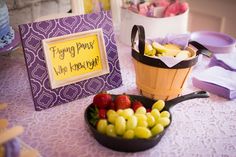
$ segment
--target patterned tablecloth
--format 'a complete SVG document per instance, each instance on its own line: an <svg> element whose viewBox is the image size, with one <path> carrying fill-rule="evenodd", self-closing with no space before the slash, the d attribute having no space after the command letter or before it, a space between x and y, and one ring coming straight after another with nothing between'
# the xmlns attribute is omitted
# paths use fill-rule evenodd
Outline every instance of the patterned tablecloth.
<svg viewBox="0 0 236 157"><path fill-rule="evenodd" d="M25 130L24 134L20 137L24 142L37 149L45 157L88 157L92 156L103 157L107 156L112 157L126 156L145 157L151 156L155 157L159 156L164 157L175 157L179 156L184 157L217 157L236 157L236 100L230 101L212 94L210 94L210 98L206 99L194 99L180 103L171 109L173 120L171 125L162 139L156 146L151 149L142 152L132 153L126 153L114 151L104 147L97 142L91 135L85 123L84 116L85 109L92 101L92 96L81 99L43 111L37 112L34 109L32 97L22 50L20 49L8 56L0 56L0 102L9 103L8 109L0 112L0 118L7 118L10 122L11 126L18 124L24 126ZM130 47L118 43L118 50L123 80L123 86L119 88L109 91L110 93L117 94L121 93L138 94L135 82L135 75L130 53ZM204 59L194 67L192 74L202 70L209 61L208 59ZM183 94L199 90L192 86L190 77Z"/></svg>

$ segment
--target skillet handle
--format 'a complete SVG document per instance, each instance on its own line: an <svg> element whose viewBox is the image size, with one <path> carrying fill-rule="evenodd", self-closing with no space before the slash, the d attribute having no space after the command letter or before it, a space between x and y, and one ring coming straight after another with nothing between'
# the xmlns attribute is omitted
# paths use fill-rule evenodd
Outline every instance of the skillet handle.
<svg viewBox="0 0 236 157"><path fill-rule="evenodd" d="M175 105L183 101L196 98L208 98L209 96L208 92L204 91L198 91L188 94L172 99L168 101L166 101L166 106L165 106L167 110L168 110Z"/></svg>

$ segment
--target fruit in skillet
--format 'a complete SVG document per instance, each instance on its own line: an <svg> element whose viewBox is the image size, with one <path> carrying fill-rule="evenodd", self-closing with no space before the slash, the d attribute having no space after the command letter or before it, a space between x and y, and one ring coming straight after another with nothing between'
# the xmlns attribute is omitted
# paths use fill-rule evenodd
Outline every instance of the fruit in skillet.
<svg viewBox="0 0 236 157"><path fill-rule="evenodd" d="M111 104L112 100L112 98L110 94L104 93L100 93L96 95L93 99L93 103L97 108L101 109L105 109Z"/></svg>
<svg viewBox="0 0 236 157"><path fill-rule="evenodd" d="M106 114L107 110L105 109L99 109L98 112L99 118L101 118L105 119L106 118Z"/></svg>
<svg viewBox="0 0 236 157"><path fill-rule="evenodd" d="M104 110L106 109L97 109L97 113L99 110L106 111L106 116L101 117L100 115L96 123L92 125L97 129L97 131L108 136L120 138L131 139L137 138L146 139L153 137L160 133L164 131L165 127L167 127L170 123L170 113L167 111L163 111L165 105L164 101L160 100L154 103L149 110L151 112L147 112L148 109L143 104L143 102L135 100L132 100L132 96L127 95L123 94L122 95L114 96L114 103L116 107L116 110L112 109ZM90 119L89 122L92 124ZM96 107L95 105L91 107Z"/></svg>
<svg viewBox="0 0 236 157"><path fill-rule="evenodd" d="M98 121L101 119L105 119L108 117L106 116L107 110L102 108L103 109L99 109L95 104L93 107L89 109L89 115L90 123L94 126L96 126Z"/></svg>
<svg viewBox="0 0 236 157"><path fill-rule="evenodd" d="M134 111L135 112L139 107L143 107L143 104L139 101L135 100L132 104L132 108Z"/></svg>
<svg viewBox="0 0 236 157"><path fill-rule="evenodd" d="M130 108L131 106L131 101L129 97L130 96L128 96L124 94L120 95L118 95L115 99L114 101L116 110Z"/></svg>
<svg viewBox="0 0 236 157"><path fill-rule="evenodd" d="M161 133L170 123L170 115L168 111L162 111L160 112L157 108L153 108L151 112L145 112L147 111L142 109L145 107L140 107L135 111L137 112L123 112L126 110L133 110L132 108L128 108L124 110L119 109L118 111L112 110L108 110L107 115L108 120L104 119L99 119L97 127L96 127L99 132L108 135L106 136L119 137L129 139L138 138L147 139L157 135Z"/></svg>

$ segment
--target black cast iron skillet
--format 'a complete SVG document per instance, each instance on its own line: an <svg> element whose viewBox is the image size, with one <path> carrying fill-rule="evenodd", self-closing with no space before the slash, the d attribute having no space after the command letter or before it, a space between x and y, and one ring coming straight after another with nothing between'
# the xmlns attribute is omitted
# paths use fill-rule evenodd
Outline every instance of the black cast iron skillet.
<svg viewBox="0 0 236 157"><path fill-rule="evenodd" d="M181 96L171 100L165 102L165 106L163 110L161 111L169 111L170 113L170 123L164 130L163 132L151 138L147 139L126 139L119 137L111 137L104 134L99 133L96 129L89 121L89 111L93 106L93 104L91 104L86 108L85 115L85 119L92 133L92 134L97 141L104 146L117 151L128 152L134 152L141 151L154 147L161 139L170 125L172 120L172 116L171 115L170 108L179 103L186 100L197 98L208 98L209 96L207 92L203 91L198 91L193 93ZM151 99L143 96L133 95L128 95L133 99L141 101L146 108L151 108L151 106L158 100ZM113 98L117 95L112 95Z"/></svg>

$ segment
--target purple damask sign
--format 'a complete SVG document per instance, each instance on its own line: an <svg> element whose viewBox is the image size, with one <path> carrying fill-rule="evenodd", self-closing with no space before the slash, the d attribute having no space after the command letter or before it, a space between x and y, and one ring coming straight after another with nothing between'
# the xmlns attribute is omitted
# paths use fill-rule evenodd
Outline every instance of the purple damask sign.
<svg viewBox="0 0 236 157"><path fill-rule="evenodd" d="M67 17L63 18L44 21L27 24L23 24L19 26L27 69L28 71L29 81L31 86L32 94L36 111L38 111L52 107L62 104L84 97L98 93L98 92L113 89L121 86L122 82L118 57L117 49L114 37L115 37L113 30L112 18L110 12L101 12L99 13L88 14L84 15ZM53 89L51 88L50 83L48 71L46 64L42 40L85 31L95 30L96 29L102 29L106 52L109 69L109 73L99 76L91 78L61 87Z"/></svg>

